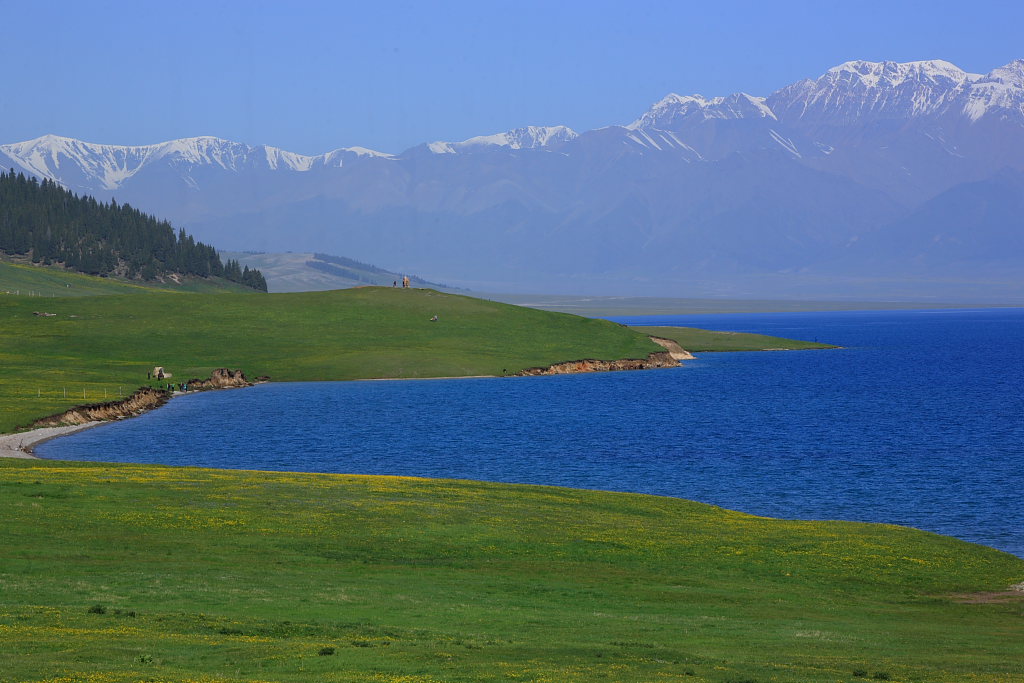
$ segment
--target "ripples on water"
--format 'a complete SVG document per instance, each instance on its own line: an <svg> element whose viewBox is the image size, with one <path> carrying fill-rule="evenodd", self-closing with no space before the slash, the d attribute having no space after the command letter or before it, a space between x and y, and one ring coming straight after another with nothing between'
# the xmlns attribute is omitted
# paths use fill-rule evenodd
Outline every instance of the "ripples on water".
<svg viewBox="0 0 1024 683"><path fill-rule="evenodd" d="M385 382L270 384L244 390L198 394L176 399L156 412L44 444L37 450L42 457L236 468L409 475L557 485L671 495L773 517L873 521L913 526L987 544L1024 556L1024 509L1018 492L1024 443L1024 309L962 311L816 313L632 318L621 323L682 325L756 332L836 343L848 348L836 351L704 354L680 369L544 377Z"/></svg>

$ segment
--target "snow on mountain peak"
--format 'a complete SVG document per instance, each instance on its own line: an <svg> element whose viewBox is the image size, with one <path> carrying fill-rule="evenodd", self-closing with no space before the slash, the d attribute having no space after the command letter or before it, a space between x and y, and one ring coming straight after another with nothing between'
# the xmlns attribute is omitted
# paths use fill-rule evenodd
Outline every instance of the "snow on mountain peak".
<svg viewBox="0 0 1024 683"><path fill-rule="evenodd" d="M393 154L385 153L359 146L354 146L352 147L341 148L341 151L354 153L359 156L382 158L394 158Z"/></svg>
<svg viewBox="0 0 1024 683"><path fill-rule="evenodd" d="M428 150L435 154L451 154L466 151L496 147L503 147L511 149L536 149L570 141L578 137L577 133L568 126L529 126L491 135L473 137L460 142L451 142L437 141L427 145Z"/></svg>
<svg viewBox="0 0 1024 683"><path fill-rule="evenodd" d="M691 120L757 118L776 118L770 107L766 103L766 98L752 96L745 93L737 93L727 97L706 98L702 95L698 94L684 96L672 93L653 105L644 115L626 126L630 130L641 130L651 128L663 130L671 130L675 124L684 120Z"/></svg>
<svg viewBox="0 0 1024 683"><path fill-rule="evenodd" d="M436 141L427 144L427 147L430 152L436 154L453 154L457 151L453 148L453 143L442 141Z"/></svg>
<svg viewBox="0 0 1024 683"><path fill-rule="evenodd" d="M70 187L91 186L96 181L103 190L115 190L145 167L162 160L178 167L213 166L234 172L262 167L272 171L283 170L299 172L308 171L319 163L328 166L341 166L341 158L346 155L390 158L390 155L361 147L346 148L317 156L308 156L269 146L256 147L211 136L200 136L173 140L150 145L132 146L97 144L55 135L45 135L32 140L0 146L0 150L33 176L50 178Z"/></svg>
<svg viewBox="0 0 1024 683"><path fill-rule="evenodd" d="M18 163L32 175L49 178L63 182L62 177L76 168L87 177L93 177L100 181L104 189L116 189L123 181L137 172L141 162L139 148L96 144L50 134L32 140L0 146L0 150Z"/></svg>
<svg viewBox="0 0 1024 683"><path fill-rule="evenodd" d="M991 72L980 78L978 82L997 82L1007 86L1020 88L1024 87L1024 59L1019 59L1013 61L1006 65L992 70Z"/></svg>
<svg viewBox="0 0 1024 683"><path fill-rule="evenodd" d="M963 107L963 113L970 118L973 123L990 112L997 111L1004 115L1015 115L1020 120L1024 120L1024 60L1017 59L1002 67L997 68L980 78L971 85L967 100Z"/></svg>
<svg viewBox="0 0 1024 683"><path fill-rule="evenodd" d="M955 65L945 60L927 60L902 63L890 61L876 62L860 60L846 62L828 70L822 78L855 79L862 85L869 88L878 87L891 87L899 85L909 80L931 82L944 85L958 84L981 77L980 75L967 73Z"/></svg>
<svg viewBox="0 0 1024 683"><path fill-rule="evenodd" d="M302 155L290 152L274 147L267 146L262 149L264 149L266 161L271 170L275 170L282 166L297 171L305 171L310 169L314 161L314 157Z"/></svg>
<svg viewBox="0 0 1024 683"><path fill-rule="evenodd" d="M248 167L265 165L271 170L308 171L322 155L317 157L304 155L265 145L255 146L211 136L200 136L174 140L141 148L150 150L150 160L167 158L171 163L210 166L218 166L226 170L238 171Z"/></svg>
<svg viewBox="0 0 1024 683"><path fill-rule="evenodd" d="M353 147L341 148L326 153L318 157L310 157L311 162L319 162L326 167L330 167L339 168L343 166L346 160L352 160L353 157L358 158L373 158L394 159L393 155L376 151L362 147L357 146Z"/></svg>
<svg viewBox="0 0 1024 683"><path fill-rule="evenodd" d="M830 69L816 80L805 80L783 88L769 96L768 103L781 118L802 119L832 124L842 124L878 119L897 119L928 115L938 115L950 110L982 76L966 72L950 62L942 60L927 60L901 63L892 61L876 62L857 60L846 62Z"/></svg>
<svg viewBox="0 0 1024 683"><path fill-rule="evenodd" d="M997 71L1016 74L1020 76L1024 77L1024 59L1015 59L1006 65L995 70L993 72Z"/></svg>

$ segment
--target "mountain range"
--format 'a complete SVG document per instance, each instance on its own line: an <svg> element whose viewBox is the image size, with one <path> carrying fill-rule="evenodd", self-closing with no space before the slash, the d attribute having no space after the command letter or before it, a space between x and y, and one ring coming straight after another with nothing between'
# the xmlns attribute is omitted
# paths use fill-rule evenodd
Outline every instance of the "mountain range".
<svg viewBox="0 0 1024 683"><path fill-rule="evenodd" d="M905 63L850 61L762 97L741 93L717 97L669 94L631 122L579 133L565 126L531 126L457 142L433 141L394 155L356 147L309 156L210 137L191 138L144 146L102 145L54 136L0 146L0 166L55 180L74 191L125 202L170 220L207 242L232 250L333 252L481 290L684 296L838 297L1024 301L1024 59L982 74L969 73L944 60Z"/></svg>

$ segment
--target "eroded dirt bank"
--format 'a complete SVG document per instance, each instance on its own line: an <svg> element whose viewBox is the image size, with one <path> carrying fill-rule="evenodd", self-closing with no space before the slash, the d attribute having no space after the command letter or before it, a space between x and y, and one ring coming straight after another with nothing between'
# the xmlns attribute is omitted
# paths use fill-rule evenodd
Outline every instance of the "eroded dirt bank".
<svg viewBox="0 0 1024 683"><path fill-rule="evenodd" d="M249 382L241 370L233 370L221 368L213 371L210 378L205 380L195 379L191 379L186 383L190 391L196 390L200 391L213 389L234 388L251 386L253 382Z"/></svg>
<svg viewBox="0 0 1024 683"><path fill-rule="evenodd" d="M528 368L516 373L517 376L549 375L615 371L678 367L681 362L668 351L650 353L646 359L625 359L609 361L605 360L587 359L558 363L550 366Z"/></svg>
<svg viewBox="0 0 1024 683"><path fill-rule="evenodd" d="M524 376L566 374L662 368L678 367L682 360L691 360L695 357L685 350L674 340L651 336L650 339L666 349L666 351L650 353L645 359L624 359L608 361L604 360L588 359L564 362L544 367L531 367L514 374L517 376Z"/></svg>
<svg viewBox="0 0 1024 683"><path fill-rule="evenodd" d="M81 425L92 422L114 420L135 416L163 405L174 395L171 390L142 387L125 399L101 403L76 406L64 412L39 419L26 426L26 428L36 428ZM191 379L187 383L189 391L199 391L216 389L242 387L251 385L242 371L222 368L213 371L209 379Z"/></svg>
<svg viewBox="0 0 1024 683"><path fill-rule="evenodd" d="M147 387L142 387L123 400L76 406L64 412L39 419L29 424L27 428L54 427L80 425L92 422L113 420L137 415L160 406L167 402L172 395L169 391Z"/></svg>
<svg viewBox="0 0 1024 683"><path fill-rule="evenodd" d="M12 434L0 435L0 457L33 458L32 448L42 442L108 421L136 416L165 404L176 393L165 389L142 387L125 399L100 403L76 406L61 413L39 419L22 428L32 431L22 431ZM213 371L209 379L191 379L186 383L190 391L199 391L252 386L242 371L222 368Z"/></svg>

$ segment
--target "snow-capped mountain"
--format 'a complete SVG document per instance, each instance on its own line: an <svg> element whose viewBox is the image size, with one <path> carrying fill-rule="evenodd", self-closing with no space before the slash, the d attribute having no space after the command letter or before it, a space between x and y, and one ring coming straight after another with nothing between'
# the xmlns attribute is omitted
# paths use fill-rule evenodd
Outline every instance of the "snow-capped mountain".
<svg viewBox="0 0 1024 683"><path fill-rule="evenodd" d="M495 148L504 148L514 150L554 147L579 137L576 132L565 126L530 126L496 134L472 137L461 142L449 142L439 141L427 144L428 151L437 154L451 154L463 152L482 151Z"/></svg>
<svg viewBox="0 0 1024 683"><path fill-rule="evenodd" d="M145 168L163 164L179 169L185 177L191 169L207 167L237 173L256 170L305 172L317 166L341 166L348 160L361 157L391 157L386 154L359 147L338 149L318 156L307 156L268 146L253 146L209 136L193 137L144 146L125 146L91 143L54 135L46 135L33 140L0 146L0 154L6 155L25 171L33 175L54 179L70 188L81 188L85 191L116 190Z"/></svg>
<svg viewBox="0 0 1024 683"><path fill-rule="evenodd" d="M942 59L907 63L851 61L830 69L816 80L806 80L783 88L770 96L769 105L778 116L787 120L796 119L811 123L841 125L859 125L880 119L906 119L943 113L962 99L970 84L982 76L967 73Z"/></svg>
<svg viewBox="0 0 1024 683"><path fill-rule="evenodd" d="M940 117L963 118L973 122L987 116L1010 118L1024 124L1024 60L1016 60L985 75L969 73L942 59L907 63L851 61L830 69L816 80L805 80L779 90L768 98L768 105L781 118L820 124L855 126L879 120L903 120Z"/></svg>
<svg viewBox="0 0 1024 683"><path fill-rule="evenodd" d="M744 149L780 149L798 157L805 153L816 153L814 146L780 123L764 97L755 97L745 93L737 93L727 97L706 98L700 94L683 96L672 93L656 103L640 117L624 127L627 141L646 149L675 149L687 156L702 161L715 160ZM801 152L794 139L806 148Z"/></svg>
<svg viewBox="0 0 1024 683"><path fill-rule="evenodd" d="M963 107L963 111L973 122L984 116L997 116L1019 121L1024 119L1024 60L1018 59L1003 67L995 69L985 76L979 78L972 83Z"/></svg>
<svg viewBox="0 0 1024 683"><path fill-rule="evenodd" d="M455 142L433 142L393 156L353 146L312 157L205 136L136 147L94 144L53 136L0 146L0 166L54 179L77 191L128 202L179 223L204 240L225 248L333 252L479 288L639 293L836 296L900 281L902 296L981 291L951 288L949 283L992 282L1024 299L1024 265L1017 247L1024 229L1013 190L1024 185L1024 59L982 74L969 73L946 61L901 62L850 61L764 96L738 93L722 97L668 94L630 122L578 133L565 126L530 126ZM815 291L800 291L794 283L815 283Z"/></svg>
<svg viewBox="0 0 1024 683"><path fill-rule="evenodd" d="M655 128L663 130L673 130L688 122L722 119L765 118L777 120L776 116L766 104L764 97L754 97L744 93L738 93L728 97L716 97L708 99L699 94L695 95L682 96L672 93L656 103L638 119L625 127L632 130Z"/></svg>

